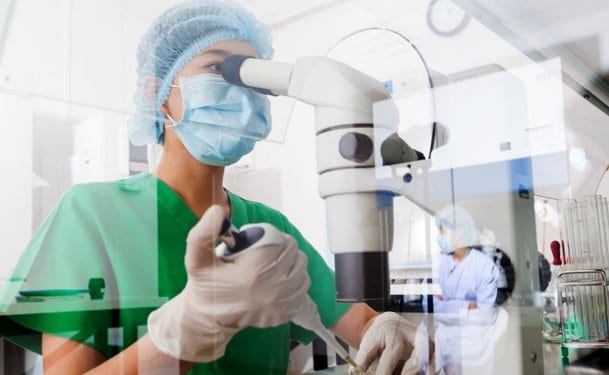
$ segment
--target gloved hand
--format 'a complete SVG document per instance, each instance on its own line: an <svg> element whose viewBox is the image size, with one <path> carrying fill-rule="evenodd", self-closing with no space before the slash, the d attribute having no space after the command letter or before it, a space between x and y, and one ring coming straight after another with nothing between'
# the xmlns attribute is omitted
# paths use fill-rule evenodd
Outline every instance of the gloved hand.
<svg viewBox="0 0 609 375"><path fill-rule="evenodd" d="M401 374L434 373L433 359L430 363L429 358L433 358L433 344L426 334L426 330L422 331L417 329L415 325L392 312L385 312L377 317L365 333L355 360L362 368L366 370L366 374L392 374L401 360L407 360L402 369Z"/></svg>
<svg viewBox="0 0 609 375"><path fill-rule="evenodd" d="M310 280L306 271L307 258L298 248L295 240L269 224L255 224L285 241L247 250L230 262L215 258L214 245L219 233L223 219L223 211L220 206L211 206L188 234L185 264L189 278L183 291L149 315L148 322L148 331L153 342L158 349L171 356L193 362L210 362L223 356L227 344L236 332L248 326L263 327L276 326L291 320L300 309L310 284Z"/></svg>

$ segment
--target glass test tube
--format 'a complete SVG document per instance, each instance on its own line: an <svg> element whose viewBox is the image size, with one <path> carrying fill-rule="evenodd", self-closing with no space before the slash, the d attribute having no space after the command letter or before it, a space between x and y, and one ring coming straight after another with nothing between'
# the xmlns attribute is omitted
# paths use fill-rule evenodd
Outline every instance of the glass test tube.
<svg viewBox="0 0 609 375"><path fill-rule="evenodd" d="M602 196L596 196L595 198L597 206L598 217L599 239L599 248L600 262L599 267L603 270L607 265L607 257L606 253L607 249L606 224L606 219L603 206L603 201Z"/></svg>
<svg viewBox="0 0 609 375"><path fill-rule="evenodd" d="M600 262L599 255L600 255L598 242L599 240L598 218L597 209L595 200L595 196L587 196L585 200L586 214L588 247L589 245L590 255L589 268L594 269L598 268Z"/></svg>
<svg viewBox="0 0 609 375"><path fill-rule="evenodd" d="M602 218L599 205L598 196L592 196L591 199L593 207L593 225L595 237L595 268L602 268L603 262L602 255L603 251L601 239L602 235L602 226L601 222Z"/></svg>
<svg viewBox="0 0 609 375"><path fill-rule="evenodd" d="M576 201L578 226L578 230L577 234L579 243L578 247L580 262L579 261L580 268L589 269L591 268L591 260L590 237L588 224L590 220L589 214L585 202L580 200L581 201ZM591 318L593 313L586 287L575 288L576 297L580 303L582 316L581 317L582 325L580 333L580 340L585 341L589 340L593 320Z"/></svg>
<svg viewBox="0 0 609 375"><path fill-rule="evenodd" d="M597 207L598 219L599 253L599 257L600 261L599 268L604 269L607 264L607 259L605 253L607 249L606 227L606 220L604 214L603 201L601 196L595 196L595 199Z"/></svg>
<svg viewBox="0 0 609 375"><path fill-rule="evenodd" d="M604 258L605 260L604 267L609 267L609 208L607 202L607 197L600 197L601 202L601 208L603 220L604 247L603 250Z"/></svg>
<svg viewBox="0 0 609 375"><path fill-rule="evenodd" d="M573 268L577 269L581 269L583 266L583 260L582 255L584 251L583 247L582 232L582 214L581 205L578 201L574 200L573 211L573 239L576 245L572 247L575 254L573 261Z"/></svg>
<svg viewBox="0 0 609 375"><path fill-rule="evenodd" d="M603 232L602 234L602 210L599 203L602 202L597 195L588 196L588 201L590 213L591 242L594 253L594 269L602 269L604 264L603 256L604 248L602 245ZM592 317L593 325L592 336L593 340L600 340L604 337L603 328L601 323L602 319L602 296L603 290L596 286L589 286L588 291L589 297L592 302Z"/></svg>
<svg viewBox="0 0 609 375"><path fill-rule="evenodd" d="M600 268L606 270L609 265L609 230L608 232L609 224L609 214L607 210L607 198L599 195L595 197L598 205L599 219L600 257L601 261ZM607 318L607 291L605 287L598 287L599 305L599 317L605 317L604 319L600 319L602 339L609 340L609 328Z"/></svg>
<svg viewBox="0 0 609 375"><path fill-rule="evenodd" d="M586 217L587 223L587 241L590 252L590 258L588 265L588 269L598 269L601 262L600 256L598 212L595 196L588 196L586 199L586 209L587 213ZM588 320L590 324L587 337L591 340L597 341L600 336L600 320L599 315L600 307L598 301L598 287L591 285L585 286L585 296L588 306ZM598 280L598 278L596 274L592 274L588 279Z"/></svg>
<svg viewBox="0 0 609 375"><path fill-rule="evenodd" d="M564 254L563 261L565 270L570 270L573 259L571 252L572 244L572 232L571 223L570 200L563 200L561 203L562 224L564 236L563 246L563 250Z"/></svg>
<svg viewBox="0 0 609 375"><path fill-rule="evenodd" d="M589 196L588 199L588 203L590 207L591 221L590 229L593 235L592 247L594 250L594 268L601 268L602 263L601 236L601 228L600 221L601 217L599 213L599 206L597 200L597 196Z"/></svg>

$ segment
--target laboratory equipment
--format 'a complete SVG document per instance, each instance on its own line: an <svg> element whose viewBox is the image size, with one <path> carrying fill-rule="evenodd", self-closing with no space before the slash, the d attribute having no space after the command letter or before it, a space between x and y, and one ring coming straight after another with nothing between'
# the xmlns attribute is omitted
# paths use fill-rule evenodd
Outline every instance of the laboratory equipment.
<svg viewBox="0 0 609 375"><path fill-rule="evenodd" d="M173 357L192 362L211 362L225 355L227 346L239 331L250 327L259 328L275 327L290 321L300 310L311 283L306 267L307 261L306 249L300 252L296 239L285 235L272 224L258 221L256 225L268 234L247 248L263 247L257 251L244 251L231 261L220 261L215 254L216 241L224 216L224 209L219 205L212 205L205 212L197 224L188 231L184 261L188 279L182 291L147 316L148 333L153 343L160 351ZM266 355L259 352L258 357Z"/></svg>
<svg viewBox="0 0 609 375"><path fill-rule="evenodd" d="M561 227L564 238L564 258L565 268L569 270L587 269L594 268L605 269L609 267L609 257L606 252L609 245L609 211L606 197L595 195L586 196L581 199L566 199L561 202Z"/></svg>
<svg viewBox="0 0 609 375"><path fill-rule="evenodd" d="M315 106L317 143L317 168L320 178L320 194L326 201L329 243L331 251L335 254L335 265L337 300L342 301L372 301L387 300L390 291L389 282L388 253L392 243L393 193L389 191L377 191L377 187L368 185L374 181L373 174L381 154L373 139L385 139L394 134L398 122L397 113L387 113L386 122L373 124L372 104L391 97L382 83L342 63L324 57L301 57L293 64L262 60L235 54L225 59L222 66L223 76L228 82L261 89L273 94L290 96ZM418 160L417 152L400 152L405 158L399 162Z"/></svg>
<svg viewBox="0 0 609 375"><path fill-rule="evenodd" d="M503 89L484 96L507 116L512 142L490 143L486 146L494 152L490 161L472 163L464 158L458 164L442 163L442 159L418 160L416 153L404 153L405 159L394 165L385 165L380 151L383 141L395 133L399 118L396 105L382 83L344 64L323 57L301 57L293 64L268 61L242 56L229 56L222 65L223 77L231 83L266 90L271 94L290 96L315 107L317 168L320 194L326 204L327 230L330 249L335 255L336 292L338 301L382 301L389 295L389 274L387 259L393 236L393 197L400 194L432 216L442 207L456 201L472 213L476 222L488 223L511 254L518 275L508 312L510 319L508 355L501 358L506 365L519 366L516 372L537 373L542 371L539 309L535 293L539 288L538 273L531 271L531 265L538 265L537 252L531 244L536 244L533 199L533 171L531 150L521 146L516 137L530 133L521 102L512 103L510 99L526 97L520 83L508 75L490 75L490 79L481 83L472 79L472 71L460 78L459 84L473 93L493 87ZM479 135L489 133L487 120L472 129L468 110L451 112L464 127L465 135L451 134L451 138L466 142L465 147L480 148ZM542 158L537 159L536 167L554 163L563 156L560 144L545 141ZM459 105L480 107L471 96L456 96L451 85L439 91L452 109ZM547 125L559 135L561 122L557 120ZM487 110L489 122L498 116ZM497 363L496 369L508 368Z"/></svg>
<svg viewBox="0 0 609 375"><path fill-rule="evenodd" d="M609 267L607 256L609 226L607 220L607 201L605 197L593 195L575 199L566 199L561 202L561 229L563 237L564 265L558 274L556 281L557 297L557 307L560 314L561 342L566 347L609 347L608 285L606 272Z"/></svg>
<svg viewBox="0 0 609 375"><path fill-rule="evenodd" d="M273 238L273 234L267 232L261 227L253 226L249 226L242 231L238 231L227 218L225 219L220 230L219 238L222 242L216 248L216 256L224 260L229 260L234 259L246 251L254 248L253 245L256 244L256 248L271 244L280 244L284 242L284 239ZM317 306L313 300L307 295L298 313L292 318L292 322L315 333L342 358L354 368L359 371L360 367L350 355L348 351L336 340L334 334L324 326L321 320Z"/></svg>
<svg viewBox="0 0 609 375"><path fill-rule="evenodd" d="M607 291L609 284L605 271L598 269L572 270L560 273L557 280L558 295L560 304L559 309L562 337L561 344L567 348L609 348L609 332L608 328L609 316L609 300Z"/></svg>

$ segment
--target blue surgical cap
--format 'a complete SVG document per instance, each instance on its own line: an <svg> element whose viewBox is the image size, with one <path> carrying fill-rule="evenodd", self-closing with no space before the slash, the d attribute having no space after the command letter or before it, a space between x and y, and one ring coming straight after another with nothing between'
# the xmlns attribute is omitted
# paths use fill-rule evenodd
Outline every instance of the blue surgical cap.
<svg viewBox="0 0 609 375"><path fill-rule="evenodd" d="M471 246L476 245L478 236L474 221L468 212L460 206L447 206L438 212L436 216L436 225L440 228L446 227L451 229L463 243L465 246Z"/></svg>
<svg viewBox="0 0 609 375"><path fill-rule="evenodd" d="M197 54L204 49L220 41L227 40L240 40L248 42L255 48L261 58L269 59L273 56L272 40L268 27L255 19L254 15L234 3L221 0L197 0L183 3L169 9L154 22L141 39L137 51L137 88L134 98L137 113L129 122L129 139L135 146L162 143L164 115L160 110L162 104L167 100L171 83L182 68Z"/></svg>

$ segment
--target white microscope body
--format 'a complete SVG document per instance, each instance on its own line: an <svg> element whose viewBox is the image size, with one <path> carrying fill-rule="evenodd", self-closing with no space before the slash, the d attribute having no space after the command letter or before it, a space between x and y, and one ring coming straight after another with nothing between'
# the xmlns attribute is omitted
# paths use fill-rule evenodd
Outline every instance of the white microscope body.
<svg viewBox="0 0 609 375"><path fill-rule="evenodd" d="M534 300L537 281L535 238L530 161L525 159L484 165L479 169L466 168L456 169L434 166L431 160L421 160L407 145L398 165L383 165L381 150L383 141L396 132L398 125L398 114L384 85L378 81L346 65L324 57L302 57L293 64L282 63L240 56L226 58L223 68L224 79L232 83L247 86L269 94L290 96L315 107L316 148L320 195L326 202L327 227L330 249L335 255L336 291L338 301L380 301L389 298L389 278L388 255L393 239L393 197L401 194L433 216L444 205L459 201L474 209L490 213L492 217L487 219L500 218L497 229L509 237L518 278L509 312L508 344L495 360L497 373L543 374L540 324L540 311ZM501 182L507 188L479 197L470 190L472 178L480 180L480 172L501 170ZM383 123L373 116L374 104L383 102Z"/></svg>

